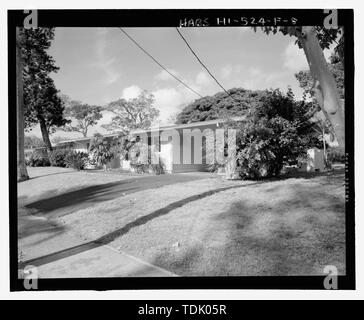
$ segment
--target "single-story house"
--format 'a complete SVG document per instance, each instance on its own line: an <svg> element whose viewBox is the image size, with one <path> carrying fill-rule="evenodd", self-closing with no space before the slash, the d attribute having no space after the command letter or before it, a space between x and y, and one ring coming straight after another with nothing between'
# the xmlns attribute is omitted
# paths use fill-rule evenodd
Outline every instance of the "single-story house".
<svg viewBox="0 0 364 320"><path fill-rule="evenodd" d="M146 130L135 130L131 132L132 136L140 138L141 140L148 141L148 145L153 147L159 157L160 161L164 167L164 171L168 173L183 172L204 171L208 171L208 165L218 161L224 161L224 147L226 143L224 124L228 120L220 119L185 124L169 125L156 127ZM58 142L55 147L59 147L72 146L73 150L87 152L89 149L92 137L87 137ZM108 166L111 168L122 168L126 169L130 168L128 161L121 159L114 159ZM229 119L235 121L242 121L243 117L236 117ZM113 137L119 134L108 134L103 137Z"/></svg>
<svg viewBox="0 0 364 320"><path fill-rule="evenodd" d="M154 151L153 163L161 163L165 173L180 173L185 172L208 171L209 164L220 163L224 163L227 153L236 152L235 137L235 133L232 129L231 137L234 139L230 139L230 129L227 129L225 125L227 120L221 119L196 122L185 124L169 125L156 127L146 130L135 130L130 133L131 136L147 142L145 145L152 146ZM299 166L301 171L325 171L323 151L316 149L310 149L308 152L308 159ZM88 152L92 137L85 137L58 142L55 148L70 147L77 151ZM121 156L112 160L107 166L110 168L122 168L126 170L130 170L130 162ZM244 117L236 117L229 119L235 121L242 121ZM120 134L105 134L103 137L114 137ZM153 156L148 152L148 159L151 160Z"/></svg>

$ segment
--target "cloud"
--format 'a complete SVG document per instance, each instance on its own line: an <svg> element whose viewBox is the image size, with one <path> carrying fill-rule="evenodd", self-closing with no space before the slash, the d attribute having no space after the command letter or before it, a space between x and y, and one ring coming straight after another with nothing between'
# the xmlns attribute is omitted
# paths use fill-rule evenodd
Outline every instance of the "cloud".
<svg viewBox="0 0 364 320"><path fill-rule="evenodd" d="M195 81L198 86L207 87L205 86L210 86L213 82L213 80L210 75L203 71L202 71L197 74L196 79Z"/></svg>
<svg viewBox="0 0 364 320"><path fill-rule="evenodd" d="M103 28L98 28L97 33L95 44L96 48L95 53L96 51L96 59L95 66L103 71L103 82L107 85L114 83L120 78L120 74L117 70L114 64L117 60L114 58L108 58L107 49L107 41L106 41L108 33L107 29Z"/></svg>
<svg viewBox="0 0 364 320"><path fill-rule="evenodd" d="M235 64L233 65L230 64L223 66L220 71L220 75L222 79L226 80L231 79L237 79L241 77L242 73L248 72L247 71L247 67L242 64Z"/></svg>
<svg viewBox="0 0 364 320"><path fill-rule="evenodd" d="M183 87L179 87L175 88L164 88L158 89L152 92L155 98L155 105L160 111L160 119L161 123L165 123L169 117L171 115L180 110L180 106L185 104L191 102L196 99L196 95L187 89Z"/></svg>
<svg viewBox="0 0 364 320"><path fill-rule="evenodd" d="M231 65L227 65L223 67L222 67L221 72L221 76L223 79L227 79L230 78L233 72L233 69Z"/></svg>
<svg viewBox="0 0 364 320"><path fill-rule="evenodd" d="M254 67L250 67L248 71L250 76L253 77L259 77L261 78L263 74L262 70L260 68Z"/></svg>
<svg viewBox="0 0 364 320"><path fill-rule="evenodd" d="M142 91L142 90L139 86L135 85L131 85L131 86L124 88L122 92L122 98L127 99L132 99L138 97L138 96Z"/></svg>
<svg viewBox="0 0 364 320"><path fill-rule="evenodd" d="M178 111L181 111L181 106L188 104L199 98L196 94L181 84L174 87L165 87L159 88L151 92L155 98L155 105L160 111L160 123L166 123L170 115L172 115ZM208 73L204 71L201 71L193 77L189 78L182 78L192 89L200 93L202 96L214 94L220 90L214 81ZM164 81L165 72L161 72L154 77ZM175 74L177 71L171 70Z"/></svg>
<svg viewBox="0 0 364 320"><path fill-rule="evenodd" d="M301 70L306 70L309 68L303 49L301 49L293 42L291 42L287 47L284 52L283 55L284 61L283 66L287 69L294 72L297 72Z"/></svg>
<svg viewBox="0 0 364 320"><path fill-rule="evenodd" d="M262 90L270 88L280 88L284 90L286 89L286 85L283 84L281 80L284 78L287 72L265 72L260 67L252 66L247 69L245 74L248 75L244 78L247 79L243 81L242 85L245 89L256 90Z"/></svg>

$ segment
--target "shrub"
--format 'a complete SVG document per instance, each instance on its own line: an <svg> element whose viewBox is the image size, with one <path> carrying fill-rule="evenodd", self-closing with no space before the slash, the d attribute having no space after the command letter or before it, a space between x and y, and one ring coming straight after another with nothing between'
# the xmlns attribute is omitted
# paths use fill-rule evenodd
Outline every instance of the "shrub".
<svg viewBox="0 0 364 320"><path fill-rule="evenodd" d="M112 160L120 154L123 146L124 140L122 135L115 137L104 137L99 134L95 134L93 139L91 141L90 149L90 153L92 158L98 165L103 166L106 171L106 164Z"/></svg>
<svg viewBox="0 0 364 320"><path fill-rule="evenodd" d="M68 153L65 158L65 162L67 167L72 168L78 170L82 170L85 168L89 161L88 154L84 152L80 152L72 151Z"/></svg>
<svg viewBox="0 0 364 320"><path fill-rule="evenodd" d="M164 173L164 169L162 165L163 164L149 164L151 163L145 164L130 162L130 166L133 168L135 173L143 174L146 173L153 173L157 175L162 174Z"/></svg>
<svg viewBox="0 0 364 320"><path fill-rule="evenodd" d="M275 174L279 174L280 169L283 167L282 161L278 161L275 156L273 152L269 148L269 143L264 141L259 141L251 144L247 147L241 149L238 153L238 172L242 178L258 178L272 176Z"/></svg>
<svg viewBox="0 0 364 320"><path fill-rule="evenodd" d="M266 96L262 100L260 105L250 109L248 113L245 121L237 125L237 166L239 174L243 178L257 178L277 176L280 174L284 164L294 163L298 157L304 156L309 148L313 147L320 143L318 138L318 134L313 130L313 125L309 120L307 113L307 107L304 103L295 101L290 91L284 96L279 90L267 91Z"/></svg>
<svg viewBox="0 0 364 320"><path fill-rule="evenodd" d="M35 167L39 167L50 166L50 162L47 155L46 151L33 151L25 161L25 164L28 166Z"/></svg>
<svg viewBox="0 0 364 320"><path fill-rule="evenodd" d="M143 164L135 162L130 162L130 167L134 169L132 170L136 173L140 174L144 173L148 173L149 171L149 165L147 164Z"/></svg>
<svg viewBox="0 0 364 320"><path fill-rule="evenodd" d="M345 163L345 153L343 149L341 148L329 148L327 151L327 159L329 163L333 163L337 162L341 163Z"/></svg>
<svg viewBox="0 0 364 320"><path fill-rule="evenodd" d="M155 152L151 145L146 145L141 141L138 142L135 142L133 146L129 148L129 153L128 157L130 160L130 165L136 173L153 173L158 175L164 173L164 169L162 163L152 163L151 157Z"/></svg>
<svg viewBox="0 0 364 320"><path fill-rule="evenodd" d="M207 169L210 172L215 173L219 172L219 169L224 168L225 168L226 164L225 162L213 162L215 163L208 164Z"/></svg>
<svg viewBox="0 0 364 320"><path fill-rule="evenodd" d="M164 173L164 169L162 164L160 163L158 164L150 164L149 172L153 172L155 174L160 175L158 174L162 174Z"/></svg>
<svg viewBox="0 0 364 320"><path fill-rule="evenodd" d="M62 149L56 149L52 151L49 155L49 160L51 165L53 166L62 167L66 167L67 165L66 160L66 156L71 153L72 153L72 149L64 148Z"/></svg>

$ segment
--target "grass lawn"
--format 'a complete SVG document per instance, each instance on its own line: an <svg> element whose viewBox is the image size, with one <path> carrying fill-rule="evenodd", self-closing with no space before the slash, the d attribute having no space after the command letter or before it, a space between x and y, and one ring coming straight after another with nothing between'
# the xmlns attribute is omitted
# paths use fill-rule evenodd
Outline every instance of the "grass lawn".
<svg viewBox="0 0 364 320"><path fill-rule="evenodd" d="M126 194L107 201L97 202L93 205L59 217L57 221L85 239L102 241L117 249L159 266L176 274L185 276L264 275L308 275L323 274L323 270L326 265L335 265L341 274L345 274L345 217L344 170L336 170L326 174L283 179L272 181L227 181L218 176L208 174L197 180L181 182ZM110 182L125 179L119 175L93 174L78 172L64 172L52 175L52 185L57 186L67 181L77 181L69 188L79 188L106 180ZM29 193L40 197L41 191L28 190L31 182L34 190L44 177L30 180L28 188L22 187L19 194L25 199L30 197Z"/></svg>

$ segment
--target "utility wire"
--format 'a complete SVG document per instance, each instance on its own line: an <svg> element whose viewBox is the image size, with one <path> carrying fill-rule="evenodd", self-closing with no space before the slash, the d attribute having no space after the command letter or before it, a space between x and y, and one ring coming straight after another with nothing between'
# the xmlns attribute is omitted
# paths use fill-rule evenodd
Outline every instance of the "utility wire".
<svg viewBox="0 0 364 320"><path fill-rule="evenodd" d="M123 29L120 26L120 31L126 35L131 41L147 55L164 70L175 79L183 85L201 98L203 98L203 96L199 93L193 89L189 86L183 81L169 71L158 61L149 53L135 40Z"/></svg>
<svg viewBox="0 0 364 320"><path fill-rule="evenodd" d="M194 56L195 56L198 61L219 86L219 87L223 89L225 93L232 97L236 102L240 103L240 101L236 100L219 82L209 70L206 66L197 55L191 47L185 38L182 34L178 29L176 26L176 29L178 33L183 40Z"/></svg>

